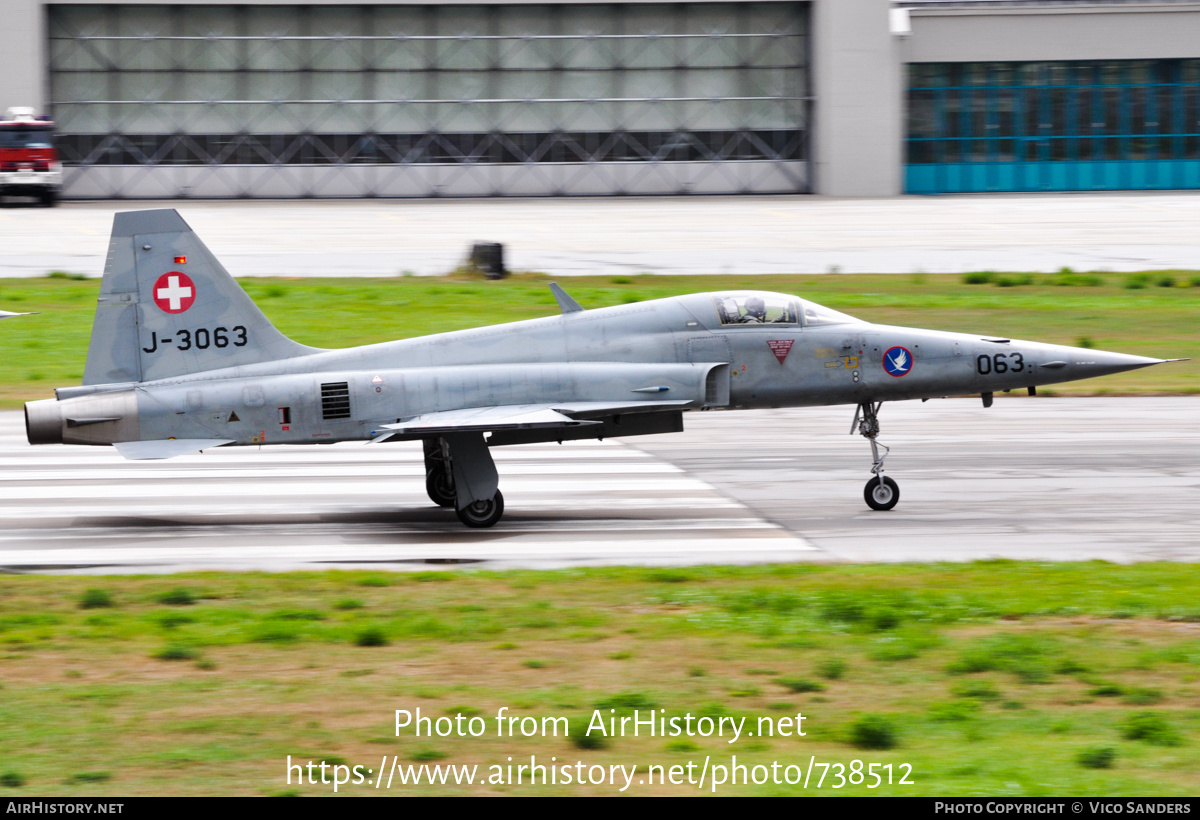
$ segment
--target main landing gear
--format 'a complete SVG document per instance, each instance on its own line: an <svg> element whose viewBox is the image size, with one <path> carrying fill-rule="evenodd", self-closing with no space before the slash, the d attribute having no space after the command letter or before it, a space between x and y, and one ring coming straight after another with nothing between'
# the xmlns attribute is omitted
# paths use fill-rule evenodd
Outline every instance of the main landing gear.
<svg viewBox="0 0 1200 820"><path fill-rule="evenodd" d="M456 496L448 446L443 438L424 440L424 449L426 472L426 489L428 497L438 506L451 508L455 506Z"/></svg>
<svg viewBox="0 0 1200 820"><path fill-rule="evenodd" d="M876 440L880 427L877 414L883 402L865 402L859 404L852 423L851 435L857 432L869 440L872 451L873 465L871 469L873 476L864 487L864 499L870 508L877 511L888 511L895 507L899 499L899 491L897 483L892 479L884 475L884 461L891 450ZM879 449L883 450L882 456Z"/></svg>
<svg viewBox="0 0 1200 820"><path fill-rule="evenodd" d="M437 506L454 508L460 521L469 528L489 528L499 521L504 511L504 499L497 486L497 476L493 462L482 434L472 433L443 436L423 441L426 472L426 490L429 497Z"/></svg>
<svg viewBox="0 0 1200 820"><path fill-rule="evenodd" d="M466 526L470 528L489 528L499 521L503 514L504 504L502 493L497 489L491 499L472 502L465 507L456 511L459 519Z"/></svg>

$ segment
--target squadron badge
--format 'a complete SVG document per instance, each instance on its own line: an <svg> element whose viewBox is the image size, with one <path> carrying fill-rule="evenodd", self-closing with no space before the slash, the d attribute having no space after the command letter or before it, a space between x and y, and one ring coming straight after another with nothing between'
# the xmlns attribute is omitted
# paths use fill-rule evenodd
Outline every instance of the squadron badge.
<svg viewBox="0 0 1200 820"><path fill-rule="evenodd" d="M902 377L909 373L913 365L912 353L903 347L897 346L886 351L883 357L883 365L888 374L894 377Z"/></svg>

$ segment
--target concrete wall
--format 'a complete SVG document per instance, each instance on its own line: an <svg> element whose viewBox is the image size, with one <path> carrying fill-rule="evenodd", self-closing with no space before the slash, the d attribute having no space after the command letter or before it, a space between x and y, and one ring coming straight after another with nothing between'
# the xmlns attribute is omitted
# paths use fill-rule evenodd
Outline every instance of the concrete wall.
<svg viewBox="0 0 1200 820"><path fill-rule="evenodd" d="M897 39L889 31L890 0L817 0L813 4L812 34L813 130L813 192L833 196L884 196L900 194L903 133L903 74Z"/></svg>
<svg viewBox="0 0 1200 820"><path fill-rule="evenodd" d="M1032 61L1162 59L1200 58L1200 3L1160 6L1143 4L1085 7L994 7L974 9L911 9L910 14L912 35L902 41L901 54L904 62Z"/></svg>
<svg viewBox="0 0 1200 820"><path fill-rule="evenodd" d="M43 113L46 92L47 60L45 52L45 12L43 4L34 0L0 0L0 11L3 15L4 24L0 26L0 55L4 55L0 84L0 114L10 106L32 106L37 114Z"/></svg>
<svg viewBox="0 0 1200 820"><path fill-rule="evenodd" d="M898 42L889 31L890 0L812 0L813 110L812 153L815 161L814 192L838 196L875 196L899 194L901 187L903 73ZM0 105L32 105L41 110L46 97L45 0L1 0L7 24L0 30L0 53L5 54L5 81L0 88ZM394 3L398 0L321 0L322 4L374 2ZM159 4L200 4L208 0L154 0ZM292 4L292 0L253 0L257 5ZM105 0L70 0L76 3L99 3ZM480 0L441 0L449 4ZM591 0L566 0L570 2L595 2Z"/></svg>
<svg viewBox="0 0 1200 820"><path fill-rule="evenodd" d="M811 174L815 193L838 196L882 196L900 194L902 181L904 62L932 62L1200 58L1200 3L1157 5L1143 3L1127 5L911 9L911 36L897 38L889 29L890 0L812 0L812 73L813 113ZM0 53L5 54L4 82L0 84L0 109L13 105L32 105L41 112L46 95L45 0L0 0L6 25L0 28ZM321 0L322 4L396 3L404 0ZM209 0L155 0L162 4L200 4ZM256 5L292 4L293 0L252 0ZM440 0L446 4L477 3L481 0ZM76 3L99 3L107 0L71 0Z"/></svg>

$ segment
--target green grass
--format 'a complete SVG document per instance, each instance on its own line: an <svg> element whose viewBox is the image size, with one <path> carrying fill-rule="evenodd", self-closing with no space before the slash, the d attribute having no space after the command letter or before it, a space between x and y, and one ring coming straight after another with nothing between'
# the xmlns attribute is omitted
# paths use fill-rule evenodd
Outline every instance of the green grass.
<svg viewBox="0 0 1200 820"><path fill-rule="evenodd" d="M1125 739L1142 741L1159 746L1177 746L1182 745L1182 739L1178 730L1169 716L1154 712L1139 712L1130 716L1125 723L1122 734Z"/></svg>
<svg viewBox="0 0 1200 820"><path fill-rule="evenodd" d="M572 277L563 284L584 307L595 308L701 291L754 288L795 293L869 321L1070 344L1084 338L1097 348L1158 357L1193 357L1193 361L1054 388L1056 393L1200 393L1200 336L1195 331L1200 295L1200 277L1189 271L1158 271L1141 274L1077 273L1067 271L1055 274L985 273L960 276L841 275L712 277L670 276ZM558 310L544 275L522 274L494 282L466 277L371 279L243 279L240 283L282 332L308 345L339 348L557 314ZM99 281L60 278L0 279L0 308L41 313L0 323L0 339L10 365L0 372L0 406L15 407L28 400L51 396L53 387L79 384L82 377Z"/></svg>
<svg viewBox="0 0 1200 820"><path fill-rule="evenodd" d="M85 591L80 598L79 607L83 609L102 608L108 608L113 606L113 602L110 596L106 590L93 588Z"/></svg>
<svg viewBox="0 0 1200 820"><path fill-rule="evenodd" d="M377 626L369 626L359 631L355 636L354 644L361 647L378 647L387 646L389 642L383 629Z"/></svg>
<svg viewBox="0 0 1200 820"><path fill-rule="evenodd" d="M273 794L287 788L282 765L287 756L377 766L383 753L408 761L501 763L536 756L604 765L719 761L737 753L739 763L875 762L912 765L914 786L869 792L861 785L822 793L945 795L1190 795L1195 789L1200 731L1200 641L1194 625L1200 566L1192 564L1031 563L994 561L954 565L692 567L676 575L638 568L598 568L546 572L202 574L166 577L105 577L103 587L119 606L83 609L79 603L98 580L84 576L0 576L0 790L16 795ZM580 737L595 709L616 719L654 713L778 721L803 713L805 736L703 737ZM419 709L424 716L479 716L489 728L482 737L394 735L394 709ZM495 716L502 706L515 716L568 718L570 737L496 737ZM474 793L612 793L611 787L477 788ZM787 786L737 786L724 793L799 794ZM180 609L158 602L179 588L190 590L195 603ZM463 793L461 787L426 787L393 792ZM686 793L669 785L640 792ZM911 649L879 657L882 646Z"/></svg>
<svg viewBox="0 0 1200 820"><path fill-rule="evenodd" d="M189 606L195 604L196 600L195 596L188 590L184 588L174 588L157 596L157 601L162 604L177 606Z"/></svg>
<svg viewBox="0 0 1200 820"><path fill-rule="evenodd" d="M183 644L173 643L154 653L154 657L161 660L191 660L197 658L197 653L195 649Z"/></svg>
<svg viewBox="0 0 1200 820"><path fill-rule="evenodd" d="M806 678L801 678L790 677L786 678L781 678L775 681L779 685L794 693L800 693L819 692L824 691L825 687L821 684Z"/></svg>
<svg viewBox="0 0 1200 820"><path fill-rule="evenodd" d="M1112 767L1117 755L1115 748L1108 746L1090 747L1081 750L1077 756L1077 762L1082 766L1094 769L1108 769Z"/></svg>
<svg viewBox="0 0 1200 820"><path fill-rule="evenodd" d="M857 748L867 750L884 750L894 748L898 743L898 732L892 721L884 715L865 715L854 722L850 728L850 742Z"/></svg>

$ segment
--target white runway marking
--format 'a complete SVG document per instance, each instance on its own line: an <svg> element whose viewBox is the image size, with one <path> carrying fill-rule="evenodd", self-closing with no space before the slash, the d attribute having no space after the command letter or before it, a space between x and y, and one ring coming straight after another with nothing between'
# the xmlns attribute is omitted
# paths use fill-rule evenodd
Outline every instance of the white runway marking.
<svg viewBox="0 0 1200 820"><path fill-rule="evenodd" d="M279 569L368 566L419 568L434 564L546 567L616 564L655 565L794 561L812 550L812 546L676 467L615 441L497 448L495 455L508 510L498 526L482 531L463 528L452 511L435 508L425 495L423 463L419 444L221 449L161 462L125 462L113 449L60 446L30 447L23 438L20 413L0 413L0 569L19 571L164 572L192 569Z"/></svg>

